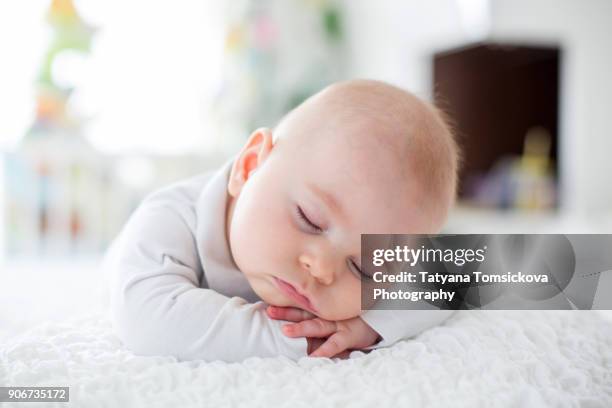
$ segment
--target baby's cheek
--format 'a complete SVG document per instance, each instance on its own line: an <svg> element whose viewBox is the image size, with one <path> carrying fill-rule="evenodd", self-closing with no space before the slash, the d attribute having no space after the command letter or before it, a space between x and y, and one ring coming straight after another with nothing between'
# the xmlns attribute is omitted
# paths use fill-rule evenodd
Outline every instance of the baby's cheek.
<svg viewBox="0 0 612 408"><path fill-rule="evenodd" d="M259 274L279 276L293 276L296 272L299 247L299 243L292 228L292 224L282 217L283 212L270 209L252 217L246 225L245 231L237 232L244 235L244 251L243 262Z"/></svg>

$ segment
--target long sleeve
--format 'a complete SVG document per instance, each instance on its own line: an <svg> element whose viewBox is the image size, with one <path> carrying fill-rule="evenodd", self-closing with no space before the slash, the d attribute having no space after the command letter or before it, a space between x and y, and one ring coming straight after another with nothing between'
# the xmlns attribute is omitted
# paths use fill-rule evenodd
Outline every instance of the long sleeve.
<svg viewBox="0 0 612 408"><path fill-rule="evenodd" d="M193 359L237 361L253 356L265 357L283 355L295 360L306 355L306 339L294 339L284 336L280 329L283 322L268 319L263 302L249 303L241 297L222 295L214 290L200 287L200 280L205 279L199 259L194 232L197 222L194 211L184 201L154 198L145 201L134 213L107 254L104 267L110 273L111 297L111 314L115 330L127 347L139 355L171 355L183 360Z"/></svg>
<svg viewBox="0 0 612 408"><path fill-rule="evenodd" d="M456 311L452 310L369 310L361 315L361 318L381 336L382 340L376 344L365 349L373 349L390 346L400 340L409 338L415 336L427 329L440 324L452 315Z"/></svg>

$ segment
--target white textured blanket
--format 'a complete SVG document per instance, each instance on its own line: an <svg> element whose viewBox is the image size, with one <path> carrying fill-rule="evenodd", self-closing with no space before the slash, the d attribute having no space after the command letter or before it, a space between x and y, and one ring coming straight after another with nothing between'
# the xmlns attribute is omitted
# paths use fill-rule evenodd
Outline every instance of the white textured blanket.
<svg viewBox="0 0 612 408"><path fill-rule="evenodd" d="M109 322L103 316L93 316L69 323L42 326L0 345L0 385L29 386L39 385L70 386L70 406L85 407L215 407L230 406L345 407L451 406L522 407L612 407L612 324L594 312L564 311L499 312L463 311L457 313L443 325L429 330L417 337L368 354L354 352L349 360L303 358L297 363L282 357L271 359L251 358L239 364L195 361L179 362L169 357L137 357L126 350L112 332ZM17 407L28 406L20 402Z"/></svg>

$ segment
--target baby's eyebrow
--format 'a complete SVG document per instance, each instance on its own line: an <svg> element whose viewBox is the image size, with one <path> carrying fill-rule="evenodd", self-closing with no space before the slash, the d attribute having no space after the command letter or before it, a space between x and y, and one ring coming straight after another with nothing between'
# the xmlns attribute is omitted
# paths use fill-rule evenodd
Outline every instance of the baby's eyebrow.
<svg viewBox="0 0 612 408"><path fill-rule="evenodd" d="M338 215L343 215L343 209L338 200L330 193L312 184L307 184L307 186L313 193L315 195L324 202L324 204L328 206L332 211Z"/></svg>

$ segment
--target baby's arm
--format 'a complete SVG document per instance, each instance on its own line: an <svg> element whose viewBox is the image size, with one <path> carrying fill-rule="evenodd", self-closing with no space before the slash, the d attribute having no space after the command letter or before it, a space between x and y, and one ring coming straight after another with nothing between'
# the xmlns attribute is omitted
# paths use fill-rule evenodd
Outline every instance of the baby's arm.
<svg viewBox="0 0 612 408"><path fill-rule="evenodd" d="M193 359L239 361L251 356L272 356L283 355L295 359L306 355L306 339L294 339L284 336L281 331L282 323L268 318L263 301L251 304L238 297L227 297L213 290L200 288L199 283L202 274L191 223L196 223L193 211L186 207L177 210L176 203L162 200L148 200L132 216L107 256L106 265L112 275L111 284L111 305L112 319L116 331L127 347L137 354L146 355L171 355L181 359Z"/></svg>

